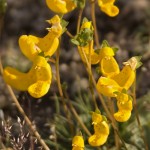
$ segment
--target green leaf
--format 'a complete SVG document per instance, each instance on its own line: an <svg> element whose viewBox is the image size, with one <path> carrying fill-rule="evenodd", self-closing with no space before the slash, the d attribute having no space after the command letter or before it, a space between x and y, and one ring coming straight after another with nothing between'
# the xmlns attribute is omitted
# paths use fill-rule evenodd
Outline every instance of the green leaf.
<svg viewBox="0 0 150 150"><path fill-rule="evenodd" d="M105 47L109 47L109 44L107 40L103 40L102 43L102 48Z"/></svg>
<svg viewBox="0 0 150 150"><path fill-rule="evenodd" d="M69 23L70 22L63 20L65 19L61 19L61 22L60 23L62 27L62 34L67 30L66 27Z"/></svg>

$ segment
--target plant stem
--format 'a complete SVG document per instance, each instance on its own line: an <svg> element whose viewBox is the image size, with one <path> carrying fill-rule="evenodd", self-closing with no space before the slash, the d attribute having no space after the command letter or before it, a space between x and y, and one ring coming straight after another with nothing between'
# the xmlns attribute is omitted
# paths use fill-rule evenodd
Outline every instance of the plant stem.
<svg viewBox="0 0 150 150"><path fill-rule="evenodd" d="M145 145L145 150L148 150L149 149L148 146L146 139L144 135L144 130L141 124L138 111L137 107L136 96L136 71L135 73L135 78L133 86L133 101L134 109L136 117L137 122L141 133L141 136Z"/></svg>
<svg viewBox="0 0 150 150"><path fill-rule="evenodd" d="M6 84L6 86L12 98L12 99L14 102L20 113L21 113L30 129L36 137L41 145L42 145L45 150L50 150L50 148L49 148L41 137L40 135L30 120L25 113L23 109L19 103L12 89L9 85ZM0 66L1 74L3 74L3 69L1 61L1 57L0 60Z"/></svg>
<svg viewBox="0 0 150 150"><path fill-rule="evenodd" d="M74 37L67 29L65 33L71 38L75 38Z"/></svg>
<svg viewBox="0 0 150 150"><path fill-rule="evenodd" d="M96 24L95 13L95 0L91 0L91 15L94 29L94 35L97 48L100 48L99 39L97 28Z"/></svg>
<svg viewBox="0 0 150 150"><path fill-rule="evenodd" d="M83 9L81 9L80 8L79 13L77 24L77 32L76 30L77 34L79 33L81 21L82 17Z"/></svg>
<svg viewBox="0 0 150 150"><path fill-rule="evenodd" d="M107 99L108 107L109 109L111 114L114 114L115 110L114 109L114 101L110 98ZM119 150L120 144L119 143L119 139L117 134L115 130L114 129L114 134L115 140L116 150ZM114 120L112 120L115 125L116 125L118 131L118 129L117 124L114 118L114 117L111 118Z"/></svg>

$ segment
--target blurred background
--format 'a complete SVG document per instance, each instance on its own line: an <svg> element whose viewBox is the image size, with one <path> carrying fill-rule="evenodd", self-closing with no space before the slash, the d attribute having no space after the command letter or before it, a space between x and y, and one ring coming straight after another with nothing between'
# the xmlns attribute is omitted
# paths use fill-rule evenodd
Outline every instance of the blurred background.
<svg viewBox="0 0 150 150"><path fill-rule="evenodd" d="M96 13L97 27L100 39L100 42L107 40L111 46L119 48L116 58L120 65L131 57L134 56L142 56L143 65L137 70L137 88L136 90L137 98L140 102L140 113L149 117L150 109L150 0L117 0L116 4L120 10L118 17L110 18L99 10L98 4L96 7ZM25 34L29 35L30 34L40 37L42 37L48 33L46 29L50 25L44 21L50 19L54 14L46 5L45 0L0 0L0 50L3 66L12 66L22 71L26 71L30 68L31 64L21 53L18 44L18 40L21 35ZM67 91L72 99L76 98L79 93L86 93L89 85L88 82L88 76L78 54L77 49L70 41L68 35L64 33L62 37L60 61L60 70L61 80L63 84L67 85ZM55 97L58 93L55 77L54 78L49 93L41 99L34 99L27 94L29 93L15 91L18 98L24 109L37 126L39 128L43 129L41 133L45 138L52 132L50 127L47 124L52 121L55 110ZM0 120L6 120L11 117L11 122L16 122L16 116L22 117L16 109L7 90L1 75L0 77ZM74 36L76 32L77 19L79 11L77 9L64 16L64 20L69 21L67 28ZM90 21L90 6L88 2L82 16L87 17ZM150 131L149 127L150 125L150 118L146 122L147 135ZM55 68L54 64L51 64L54 76L55 76ZM99 76L95 74L96 78Z"/></svg>

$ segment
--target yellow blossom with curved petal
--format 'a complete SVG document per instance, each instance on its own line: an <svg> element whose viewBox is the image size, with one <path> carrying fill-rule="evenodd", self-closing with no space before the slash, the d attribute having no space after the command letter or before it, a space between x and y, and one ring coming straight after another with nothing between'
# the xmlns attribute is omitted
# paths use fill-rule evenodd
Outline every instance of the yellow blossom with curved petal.
<svg viewBox="0 0 150 150"><path fill-rule="evenodd" d="M52 77L52 73L50 65L47 62L45 58L40 56L36 56L33 61L33 64L29 72L25 73L20 72L17 70L11 67L7 67L4 69L3 76L6 83L18 90L24 91L28 91L30 95L36 98L38 98L44 96L48 91L50 87Z"/></svg>
<svg viewBox="0 0 150 150"><path fill-rule="evenodd" d="M46 3L49 8L50 9L55 12L58 13L65 14L75 9L76 8L76 4L71 0L46 0Z"/></svg>
<svg viewBox="0 0 150 150"><path fill-rule="evenodd" d="M114 118L119 122L123 122L127 121L130 117L131 115L131 111L125 110L119 110L118 112L114 113Z"/></svg>
<svg viewBox="0 0 150 150"><path fill-rule="evenodd" d="M118 64L115 59L116 58L108 56L106 57L105 57L101 60L100 65L101 71L104 76L108 77L112 77L116 75L120 72Z"/></svg>
<svg viewBox="0 0 150 150"><path fill-rule="evenodd" d="M109 135L109 126L107 122L105 121L100 122L102 123L94 124L94 130L95 134L100 134Z"/></svg>
<svg viewBox="0 0 150 150"><path fill-rule="evenodd" d="M98 4L100 7L101 11L102 11L107 14L107 15L111 17L116 17L114 16L118 15L119 11L118 7L114 5L115 0L98 0Z"/></svg>
<svg viewBox="0 0 150 150"><path fill-rule="evenodd" d="M132 104L132 100L130 96L127 94L123 93L119 93L116 98L117 100L117 105L119 110L124 110L131 111L133 108Z"/></svg>
<svg viewBox="0 0 150 150"><path fill-rule="evenodd" d="M113 57L115 54L112 48L108 46L104 46L106 47L102 47L99 52L99 60L100 62L103 58L108 57Z"/></svg>
<svg viewBox="0 0 150 150"><path fill-rule="evenodd" d="M44 55L47 56L52 56L57 49L59 44L59 37L62 33L62 28L60 23L60 19L58 15L56 15L51 19L47 21L52 24L52 27L50 28L48 28L48 34L44 37L42 38L30 35L29 36L25 35L22 35L19 39L19 45L23 54L32 61L33 61L35 56L42 52L44 52Z"/></svg>
<svg viewBox="0 0 150 150"><path fill-rule="evenodd" d="M108 123L104 119L100 113L93 112L92 115L92 123L94 126L94 134L89 137L88 140L89 144L92 146L100 146L104 144L107 140L109 133L109 127Z"/></svg>
<svg viewBox="0 0 150 150"><path fill-rule="evenodd" d="M101 114L100 113L92 112L92 124L96 124L101 123L103 119Z"/></svg>
<svg viewBox="0 0 150 150"><path fill-rule="evenodd" d="M105 77L100 77L97 83L97 89L99 93L101 93L106 96L111 97L116 97L116 94L113 92L120 91L122 88L117 84L118 83L113 80L109 78Z"/></svg>
<svg viewBox="0 0 150 150"><path fill-rule="evenodd" d="M135 78L135 71L131 69L133 68L130 67L130 65L125 65L120 73L113 77L111 78L116 81L120 86L121 87L127 90L128 90L133 83Z"/></svg>
<svg viewBox="0 0 150 150"><path fill-rule="evenodd" d="M84 141L82 136L74 136L72 142L72 148L73 146L72 150L84 150Z"/></svg>
<svg viewBox="0 0 150 150"><path fill-rule="evenodd" d="M111 77L111 78L104 77L100 77L97 83L97 91L98 89L99 93L101 93L106 96L112 97L116 97L117 95L113 93L115 92L119 92L120 90L120 92L124 89L128 90L133 83L135 78L135 71L133 70L132 69L129 65L125 65L121 71L121 72L116 75Z"/></svg>
<svg viewBox="0 0 150 150"><path fill-rule="evenodd" d="M106 143L108 136L109 135L101 134L94 134L92 135L88 138L88 142L91 146L96 147L100 146Z"/></svg>

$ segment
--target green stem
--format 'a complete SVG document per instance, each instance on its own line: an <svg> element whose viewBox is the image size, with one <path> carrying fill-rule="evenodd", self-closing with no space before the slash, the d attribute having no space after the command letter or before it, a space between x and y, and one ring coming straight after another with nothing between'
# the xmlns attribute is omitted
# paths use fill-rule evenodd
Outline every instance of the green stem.
<svg viewBox="0 0 150 150"><path fill-rule="evenodd" d="M96 23L95 10L95 0L91 0L91 15L94 29L94 35L97 48L100 48L99 39L97 28Z"/></svg>

